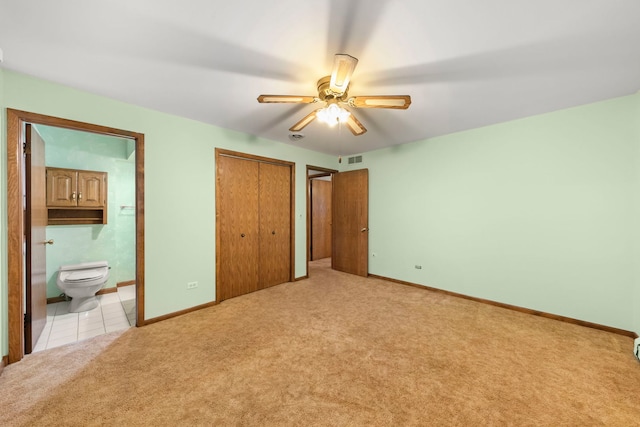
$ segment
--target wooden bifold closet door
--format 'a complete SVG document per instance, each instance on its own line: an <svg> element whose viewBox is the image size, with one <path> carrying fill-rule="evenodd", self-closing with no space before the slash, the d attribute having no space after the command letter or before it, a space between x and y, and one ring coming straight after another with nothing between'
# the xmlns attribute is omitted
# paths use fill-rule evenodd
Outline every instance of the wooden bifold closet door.
<svg viewBox="0 0 640 427"><path fill-rule="evenodd" d="M290 224L291 218L290 171L288 167L265 163L259 163L259 211L260 225L259 229L260 259L259 281L258 288L261 289L289 281L290 263Z"/></svg>
<svg viewBox="0 0 640 427"><path fill-rule="evenodd" d="M228 156L217 155L218 249L217 300L221 301L286 282L291 280L291 171L290 166L274 164Z"/></svg>

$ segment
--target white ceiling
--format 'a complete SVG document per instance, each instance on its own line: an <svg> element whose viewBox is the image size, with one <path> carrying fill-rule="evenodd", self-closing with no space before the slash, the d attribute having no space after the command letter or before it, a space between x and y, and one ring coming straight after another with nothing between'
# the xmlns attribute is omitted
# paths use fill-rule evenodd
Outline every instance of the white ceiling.
<svg viewBox="0 0 640 427"><path fill-rule="evenodd" d="M0 0L0 47L5 55L2 67L149 108L329 154L353 154L629 94L640 90L640 1L636 0L255 0L112 0L99 2L83 0ZM288 128L318 105L260 104L255 100L259 94L316 95L316 80L330 73L334 53L347 53L360 59L350 88L350 95L412 95L412 104L408 110L362 109L353 111L369 132L356 138L348 131L314 123L304 129L305 139L290 142Z"/></svg>

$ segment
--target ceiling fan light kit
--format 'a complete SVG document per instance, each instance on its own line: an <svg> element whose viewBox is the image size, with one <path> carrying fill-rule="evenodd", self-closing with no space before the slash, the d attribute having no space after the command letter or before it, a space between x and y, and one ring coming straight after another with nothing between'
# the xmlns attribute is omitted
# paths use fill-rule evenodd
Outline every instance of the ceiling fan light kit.
<svg viewBox="0 0 640 427"><path fill-rule="evenodd" d="M317 118L320 122L333 126L339 123L344 123L355 136L363 135L367 130L354 115L339 104L344 104L352 108L370 108L407 109L411 103L411 98L407 95L358 96L349 98L348 94L349 84L353 73L358 62L356 58L346 54L336 54L334 58L333 70L330 76L326 76L318 80L317 84L318 96L274 95L261 95L257 98L259 103L309 103L326 102L325 107L318 108L303 118L290 128L290 132L299 132Z"/></svg>
<svg viewBox="0 0 640 427"><path fill-rule="evenodd" d="M338 106L336 102L332 102L327 107L317 110L316 116L318 120L332 127L339 123L345 123L348 119L351 114L350 112Z"/></svg>

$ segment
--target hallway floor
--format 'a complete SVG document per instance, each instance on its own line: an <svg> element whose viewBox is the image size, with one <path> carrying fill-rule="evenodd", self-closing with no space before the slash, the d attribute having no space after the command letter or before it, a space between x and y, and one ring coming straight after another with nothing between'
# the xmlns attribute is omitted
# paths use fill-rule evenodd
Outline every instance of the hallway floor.
<svg viewBox="0 0 640 427"><path fill-rule="evenodd" d="M57 347L114 331L128 328L135 325L135 285L118 287L117 292L98 295L100 305L91 311L79 313L68 313L69 302L66 301L47 305L47 323L33 351L36 352Z"/></svg>

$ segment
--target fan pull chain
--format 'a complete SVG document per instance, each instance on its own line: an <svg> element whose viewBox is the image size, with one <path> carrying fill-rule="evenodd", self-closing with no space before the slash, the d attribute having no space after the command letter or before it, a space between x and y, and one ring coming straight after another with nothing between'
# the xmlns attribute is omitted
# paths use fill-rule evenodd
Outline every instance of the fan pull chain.
<svg viewBox="0 0 640 427"><path fill-rule="evenodd" d="M341 140L342 132L342 122L338 121L338 136L339 141ZM342 157L341 154L339 154L338 158L338 162L340 165L342 161Z"/></svg>

